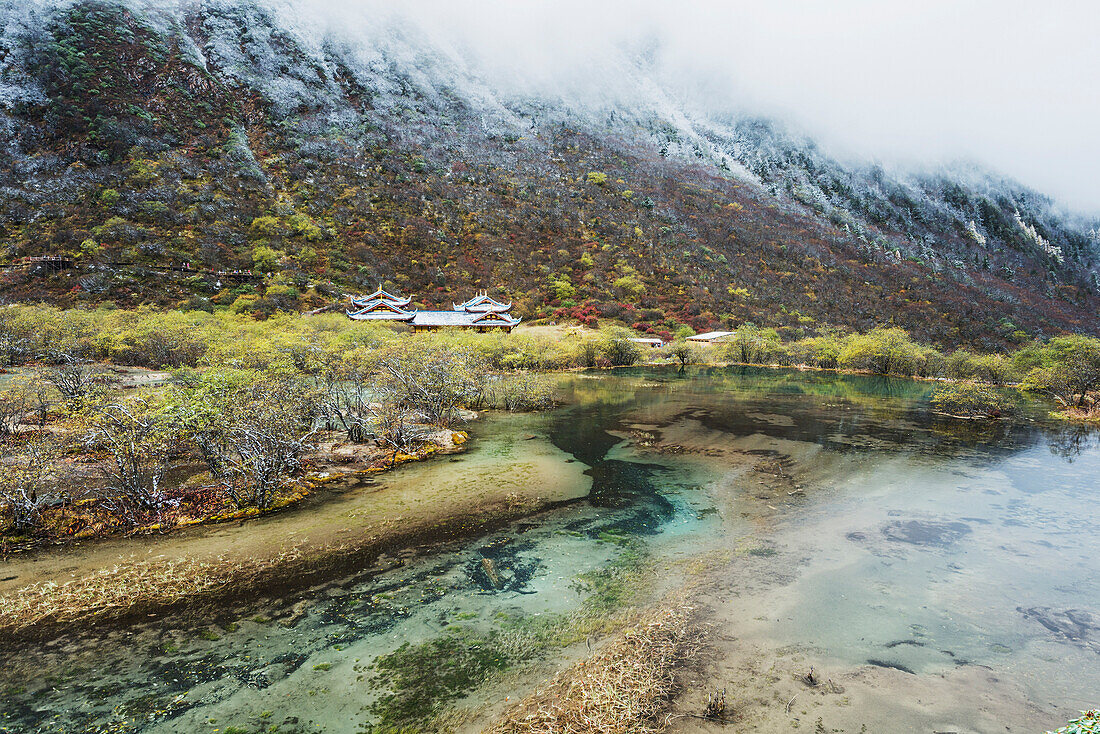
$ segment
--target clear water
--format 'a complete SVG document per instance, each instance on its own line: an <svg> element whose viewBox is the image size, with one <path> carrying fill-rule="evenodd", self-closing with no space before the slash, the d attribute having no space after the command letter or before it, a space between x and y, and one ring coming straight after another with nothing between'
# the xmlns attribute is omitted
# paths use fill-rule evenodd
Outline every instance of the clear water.
<svg viewBox="0 0 1100 734"><path fill-rule="evenodd" d="M573 483L576 497L524 523L480 538L379 559L318 587L194 615L96 631L20 652L0 669L0 732L136 731L189 732L241 727L246 731L358 731L371 720L370 705L384 691L370 683L370 662L403 644L433 640L455 628L492 631L502 619L568 613L584 601L576 576L612 564L623 551L616 537L631 537L668 570L680 559L748 559L718 571L714 625L747 643L802 649L835 670L888 669L931 684L956 670L981 670L1011 682L1035 721L1050 721L1100 700L1100 442L1091 432L1047 423L1039 406L1026 406L1021 420L991 425L938 419L927 410L928 385L911 381L774 370L716 369L699 371L645 370L562 377L563 407L548 416L495 416L474 427L475 446L458 461L434 461L385 477L394 490L492 480L506 468L533 462L532 483L553 469L556 482ZM470 706L506 691L520 695L531 680L488 681L489 695L467 690ZM970 727L1002 732L1018 713L1005 711ZM481 559L492 559L504 583L494 587ZM275 521L272 534L295 523L293 512ZM905 688L891 694L904 703Z"/></svg>

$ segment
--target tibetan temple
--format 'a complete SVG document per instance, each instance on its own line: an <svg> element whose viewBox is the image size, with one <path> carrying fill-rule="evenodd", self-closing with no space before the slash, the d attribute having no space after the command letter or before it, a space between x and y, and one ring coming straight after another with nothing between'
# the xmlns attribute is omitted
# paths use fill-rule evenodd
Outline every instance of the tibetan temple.
<svg viewBox="0 0 1100 734"><path fill-rule="evenodd" d="M370 321L374 320L397 321L410 324L414 331L434 330L442 328L464 328L482 331L497 329L511 330L522 320L510 315L511 303L500 303L483 292L462 304L452 304L452 310L426 311L411 307L412 297L402 298L388 293L379 287L375 292L367 296L351 298L352 309L346 311L347 315L352 320Z"/></svg>

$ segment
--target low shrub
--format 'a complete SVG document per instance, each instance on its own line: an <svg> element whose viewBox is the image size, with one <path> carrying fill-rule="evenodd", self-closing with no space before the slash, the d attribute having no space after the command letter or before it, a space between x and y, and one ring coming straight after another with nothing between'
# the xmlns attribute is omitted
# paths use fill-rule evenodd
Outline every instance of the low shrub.
<svg viewBox="0 0 1100 734"><path fill-rule="evenodd" d="M1054 732L1047 732L1047 734L1100 734L1100 709L1095 709L1081 712L1082 716L1069 722L1066 726L1061 728Z"/></svg>
<svg viewBox="0 0 1100 734"><path fill-rule="evenodd" d="M999 391L988 386L968 383L956 383L942 386L936 389L931 398L931 402L936 411L954 416L968 418L997 418L1009 415L1013 412L1014 404Z"/></svg>
<svg viewBox="0 0 1100 734"><path fill-rule="evenodd" d="M501 375L487 381L483 389L483 402L488 407L505 410L512 412L546 410L553 406L553 385L547 376L526 372L513 374Z"/></svg>

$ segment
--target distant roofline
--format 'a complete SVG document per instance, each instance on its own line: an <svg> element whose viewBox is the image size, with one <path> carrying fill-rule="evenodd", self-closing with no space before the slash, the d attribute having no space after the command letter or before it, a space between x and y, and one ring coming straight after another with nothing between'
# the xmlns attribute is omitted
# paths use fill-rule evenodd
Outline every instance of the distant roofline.
<svg viewBox="0 0 1100 734"><path fill-rule="evenodd" d="M487 291L480 291L475 296L461 304L456 303L452 303L454 310L459 311L465 310L468 311L478 306L487 305L485 310L502 311L511 310L512 302L506 304L495 299L488 295Z"/></svg>
<svg viewBox="0 0 1100 734"><path fill-rule="evenodd" d="M378 300L387 301L404 304L411 302L413 296L403 297L388 293L380 284L376 290L367 296L352 296L350 297L353 302L368 302L374 300Z"/></svg>
<svg viewBox="0 0 1100 734"><path fill-rule="evenodd" d="M420 310L416 308L406 309L412 300L412 296L403 299L395 297L379 286L378 290L368 296L349 296L353 308L345 311L347 317L354 320L399 321L408 322L415 327L487 327L512 328L523 320L508 313L512 306L511 302L506 304L495 300L485 291L481 291L473 298L462 304L452 303L452 310Z"/></svg>
<svg viewBox="0 0 1100 734"><path fill-rule="evenodd" d="M398 312L416 311L416 309L406 309L402 303L388 301L376 299L370 301L361 303L353 301L353 305L358 307L357 312L370 311L381 309L387 309Z"/></svg>
<svg viewBox="0 0 1100 734"><path fill-rule="evenodd" d="M712 331L687 337L687 340L695 340L699 341L704 340L713 340L735 335L737 333L733 331Z"/></svg>
<svg viewBox="0 0 1100 734"><path fill-rule="evenodd" d="M412 322L413 326L485 327L513 327L519 324L522 319L498 312L474 312L447 310L437 311L418 311Z"/></svg>
<svg viewBox="0 0 1100 734"><path fill-rule="evenodd" d="M347 317L353 320L401 321L410 321L415 317L418 312L416 311L393 313L395 312L387 312L383 314L378 314L364 310L354 312L345 310Z"/></svg>

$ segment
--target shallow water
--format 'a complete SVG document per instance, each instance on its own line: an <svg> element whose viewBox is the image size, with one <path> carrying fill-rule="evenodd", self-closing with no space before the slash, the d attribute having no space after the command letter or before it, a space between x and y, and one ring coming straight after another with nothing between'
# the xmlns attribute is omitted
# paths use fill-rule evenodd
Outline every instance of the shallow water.
<svg viewBox="0 0 1100 734"><path fill-rule="evenodd" d="M698 371L644 370L562 377L563 407L548 416L495 416L473 427L474 447L455 462L444 459L400 470L368 488L373 497L415 493L418 487L475 492L478 482L548 482L560 505L507 531L388 558L287 598L243 602L201 621L175 617L63 640L13 661L0 672L0 732L155 731L358 731L377 718L376 702L389 691L370 664L401 646L468 636L492 640L524 623L576 613L591 592L577 577L621 562L624 552L642 549L666 586L675 584L678 560L734 558L727 567L719 562L711 622L728 638L774 650L799 650L830 671L886 670L902 678L865 718L877 722L890 706L906 705L905 675L930 686L959 671L980 670L1011 684L1021 706L971 721L949 720L961 731L1004 731L1024 715L1053 729L1059 717L1100 702L1100 510L1100 442L1091 433L1047 424L1040 406L1026 405L1020 420L992 425L939 419L927 410L929 385L912 381L775 370L714 369ZM511 675L490 659L446 696L471 709L528 690L532 681L577 650L548 648ZM353 490L312 518L313 525L354 522L365 501ZM909 706L906 730L941 726L949 713ZM293 513L272 522L211 535L265 528L273 535L293 532ZM494 584L484 558L498 574Z"/></svg>

